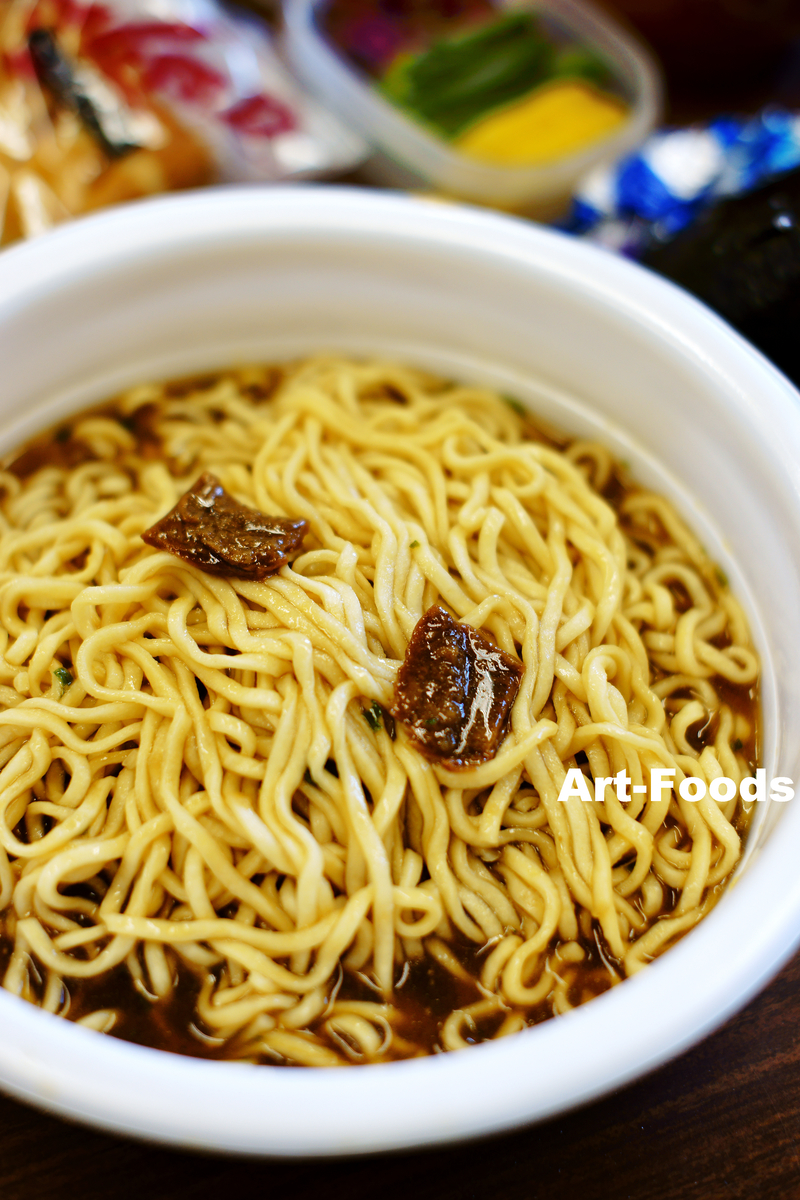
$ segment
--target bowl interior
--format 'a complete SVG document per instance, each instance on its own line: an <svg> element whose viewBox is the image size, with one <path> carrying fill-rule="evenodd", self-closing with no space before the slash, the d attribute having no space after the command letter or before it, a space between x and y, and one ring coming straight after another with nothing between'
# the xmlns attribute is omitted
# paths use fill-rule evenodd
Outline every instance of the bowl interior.
<svg viewBox="0 0 800 1200"><path fill-rule="evenodd" d="M788 636L800 610L800 417L792 387L729 329L687 296L645 272L599 251L509 219L401 198L323 188L234 190L149 202L83 221L5 254L0 262L0 347L4 384L0 408L0 454L55 421L130 384L243 362L285 359L325 349L389 356L510 393L565 430L600 439L631 464L635 478L669 495L726 573L746 608L762 662L763 758L768 774L800 778L800 637ZM698 928L648 970L582 1009L525 1033L457 1055L344 1072L267 1069L191 1061L119 1043L59 1021L1 992L0 1084L29 1100L97 1123L183 1144L270 1154L342 1153L415 1145L485 1132L547 1115L616 1086L688 1045L749 997L789 953L800 934L800 888L790 849L800 833L800 799L784 805L760 804L737 884Z"/></svg>

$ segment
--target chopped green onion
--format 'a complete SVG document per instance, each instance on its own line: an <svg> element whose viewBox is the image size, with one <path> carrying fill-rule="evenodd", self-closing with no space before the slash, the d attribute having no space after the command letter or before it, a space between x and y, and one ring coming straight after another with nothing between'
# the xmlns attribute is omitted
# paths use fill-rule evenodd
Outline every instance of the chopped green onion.
<svg viewBox="0 0 800 1200"><path fill-rule="evenodd" d="M527 411L525 407L520 401L513 397L504 394L503 398L508 405L520 416L527 416Z"/></svg>
<svg viewBox="0 0 800 1200"><path fill-rule="evenodd" d="M62 695L71 685L74 681L73 677L70 671L64 667L58 667L53 673L55 677L61 685Z"/></svg>
<svg viewBox="0 0 800 1200"><path fill-rule="evenodd" d="M415 540L410 543L410 548L415 548L419 547L420 543L419 541L415 539Z"/></svg>
<svg viewBox="0 0 800 1200"><path fill-rule="evenodd" d="M382 711L381 707L377 702L373 701L369 710L362 710L365 718L370 727L373 731L377 731L381 726Z"/></svg>

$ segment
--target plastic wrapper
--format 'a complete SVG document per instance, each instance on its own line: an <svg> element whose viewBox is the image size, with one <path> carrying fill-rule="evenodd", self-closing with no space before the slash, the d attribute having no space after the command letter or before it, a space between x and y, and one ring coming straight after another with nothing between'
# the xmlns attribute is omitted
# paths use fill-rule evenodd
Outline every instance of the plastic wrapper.
<svg viewBox="0 0 800 1200"><path fill-rule="evenodd" d="M275 54L266 28L254 18L226 11L210 0L108 0L100 5L61 0L0 0L0 244L36 234L72 216L109 204L169 190L218 182L273 181L336 174L353 168L367 152L363 142L300 90Z"/></svg>
<svg viewBox="0 0 800 1200"><path fill-rule="evenodd" d="M741 196L721 200L665 244L654 240L642 256L643 263L689 290L724 317L763 352L800 387L800 231L800 169L796 169Z"/></svg>
<svg viewBox="0 0 800 1200"><path fill-rule="evenodd" d="M773 106L748 119L722 117L704 126L658 132L650 137L637 152L586 176L576 195L571 213L565 224L569 230L637 258L653 245L665 242L692 223L698 215L719 200L740 195L800 165L800 115Z"/></svg>

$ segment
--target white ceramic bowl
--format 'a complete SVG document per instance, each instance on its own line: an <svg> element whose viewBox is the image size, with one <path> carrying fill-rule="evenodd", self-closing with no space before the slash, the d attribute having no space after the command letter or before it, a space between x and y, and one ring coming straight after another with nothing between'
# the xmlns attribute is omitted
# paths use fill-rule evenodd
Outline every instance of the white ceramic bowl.
<svg viewBox="0 0 800 1200"><path fill-rule="evenodd" d="M764 667L762 688L767 772L800 780L800 416L797 395L781 375L712 314L670 285L606 253L504 217L391 196L322 188L229 190L155 200L83 220L0 256L1 453L60 416L134 382L254 359L273 359L334 347L358 354L378 351L449 374L496 385L567 428L600 436L633 465L636 475L672 496L725 570L748 610ZM76 1027L0 991L0 1086L52 1111L121 1131L193 1147L282 1155L341 1154L435 1143L498 1130L553 1114L622 1084L690 1045L745 1002L784 961L800 938L800 795L785 805L760 808L739 880L701 925L647 970L573 1013L499 1042L428 1059L349 1070L281 1069L203 1062L143 1049Z"/></svg>

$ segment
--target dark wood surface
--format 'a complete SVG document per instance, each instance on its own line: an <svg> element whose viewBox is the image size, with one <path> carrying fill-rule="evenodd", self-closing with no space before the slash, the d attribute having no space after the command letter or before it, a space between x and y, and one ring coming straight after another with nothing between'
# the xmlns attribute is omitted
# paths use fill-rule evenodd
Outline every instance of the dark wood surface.
<svg viewBox="0 0 800 1200"><path fill-rule="evenodd" d="M195 1155L129 1141L66 1123L0 1096L0 1197L4 1200L126 1200L183 1200L211 1196L224 1200L253 1196L299 1200L485 1200L790 1200L800 1197L800 958L799 954L759 998L703 1043L646 1078L590 1106L544 1124L462 1147L382 1157L326 1161L241 1160Z"/></svg>

